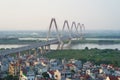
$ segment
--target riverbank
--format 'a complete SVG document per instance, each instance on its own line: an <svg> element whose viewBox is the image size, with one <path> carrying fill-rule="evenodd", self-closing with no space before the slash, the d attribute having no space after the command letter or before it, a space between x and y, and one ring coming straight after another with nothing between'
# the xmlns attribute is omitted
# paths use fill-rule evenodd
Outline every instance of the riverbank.
<svg viewBox="0 0 120 80"><path fill-rule="evenodd" d="M74 40L73 39L72 44L82 43L80 44L89 43L102 44L119 44L120 42L119 38L118 40L114 39L116 40L90 40L84 39L82 40Z"/></svg>
<svg viewBox="0 0 120 80"><path fill-rule="evenodd" d="M13 39L15 38L11 39L0 39L0 44L29 44L37 42L41 42L43 40L20 40L17 38Z"/></svg>
<svg viewBox="0 0 120 80"><path fill-rule="evenodd" d="M116 39L112 38L87 38L82 40L80 39L76 39L78 40L74 39L72 40L72 44L76 44L80 43L84 44L85 43L89 43L102 44L119 44L120 42L120 38L114 38ZM27 38L28 39L24 38L19 38L21 39L17 38L2 38L4 39L0 39L0 44L28 44L37 42L46 41L46 39L44 38L29 38L31 39ZM68 41L64 41L64 43L68 43Z"/></svg>

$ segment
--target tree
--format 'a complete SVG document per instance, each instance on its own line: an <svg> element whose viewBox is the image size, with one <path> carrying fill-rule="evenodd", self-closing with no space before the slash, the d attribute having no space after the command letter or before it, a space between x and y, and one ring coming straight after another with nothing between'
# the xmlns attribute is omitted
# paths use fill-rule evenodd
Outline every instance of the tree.
<svg viewBox="0 0 120 80"><path fill-rule="evenodd" d="M45 78L50 78L48 73L47 72L43 72L45 73L42 73L42 76Z"/></svg>
<svg viewBox="0 0 120 80"><path fill-rule="evenodd" d="M89 50L89 48L87 47L85 47L85 50Z"/></svg>
<svg viewBox="0 0 120 80"><path fill-rule="evenodd" d="M19 80L18 76L9 75L2 80Z"/></svg>

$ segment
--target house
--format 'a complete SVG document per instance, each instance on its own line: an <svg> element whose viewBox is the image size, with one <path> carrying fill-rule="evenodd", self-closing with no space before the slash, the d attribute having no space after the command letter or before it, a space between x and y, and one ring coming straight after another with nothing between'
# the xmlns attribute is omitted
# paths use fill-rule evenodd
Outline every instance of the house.
<svg viewBox="0 0 120 80"><path fill-rule="evenodd" d="M73 79L66 78L66 80L71 80Z"/></svg>
<svg viewBox="0 0 120 80"><path fill-rule="evenodd" d="M20 71L20 79L23 80L28 80L28 78L24 75L22 71Z"/></svg>
<svg viewBox="0 0 120 80"><path fill-rule="evenodd" d="M54 73L54 76L55 80L61 80L61 74L57 69Z"/></svg>
<svg viewBox="0 0 120 80"><path fill-rule="evenodd" d="M89 68L87 71L86 69L86 74L89 75L91 74L91 72Z"/></svg>
<svg viewBox="0 0 120 80"><path fill-rule="evenodd" d="M0 63L0 71L3 72L7 71L9 67L9 63L7 59L3 59Z"/></svg>
<svg viewBox="0 0 120 80"><path fill-rule="evenodd" d="M48 68L46 67L40 66L38 67L37 68L37 73L40 74L44 72L47 72L48 70Z"/></svg>
<svg viewBox="0 0 120 80"><path fill-rule="evenodd" d="M7 64L1 64L0 67L0 71L3 72L8 70L9 65Z"/></svg>
<svg viewBox="0 0 120 80"><path fill-rule="evenodd" d="M35 80L35 76L34 72L30 71L28 72L27 73L27 79L30 80Z"/></svg>
<svg viewBox="0 0 120 80"><path fill-rule="evenodd" d="M80 60L76 60L75 63L75 64L79 70L80 69L82 68L82 62Z"/></svg>
<svg viewBox="0 0 120 80"><path fill-rule="evenodd" d="M72 73L69 71L62 71L61 74L62 78L71 78L72 77Z"/></svg>
<svg viewBox="0 0 120 80"><path fill-rule="evenodd" d="M120 76L118 76L118 80L120 80Z"/></svg>
<svg viewBox="0 0 120 80"><path fill-rule="evenodd" d="M111 76L107 76L106 80L118 80L118 77L116 76L109 75Z"/></svg>
<svg viewBox="0 0 120 80"><path fill-rule="evenodd" d="M94 65L90 62L88 60L87 62L83 64L83 68L90 68Z"/></svg>
<svg viewBox="0 0 120 80"><path fill-rule="evenodd" d="M103 73L103 69L99 69L99 72L100 74Z"/></svg>
<svg viewBox="0 0 120 80"><path fill-rule="evenodd" d="M109 80L111 79L107 76L105 80Z"/></svg>
<svg viewBox="0 0 120 80"><path fill-rule="evenodd" d="M77 69L76 65L72 63L68 63L70 64L66 64L66 66L68 70L72 70L76 71Z"/></svg>
<svg viewBox="0 0 120 80"><path fill-rule="evenodd" d="M80 80L89 80L90 78L90 76L88 75L81 75L80 78Z"/></svg>

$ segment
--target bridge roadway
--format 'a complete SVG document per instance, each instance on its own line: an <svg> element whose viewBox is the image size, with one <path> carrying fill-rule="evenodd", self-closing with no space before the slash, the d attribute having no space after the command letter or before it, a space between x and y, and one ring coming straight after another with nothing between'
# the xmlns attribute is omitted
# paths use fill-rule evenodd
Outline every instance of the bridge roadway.
<svg viewBox="0 0 120 80"><path fill-rule="evenodd" d="M39 42L31 44L30 44L26 46L21 47L8 50L4 50L0 51L0 56L2 56L9 55L9 54L21 52L27 50L34 49L40 47L49 45L59 43L58 39L53 39L55 40L51 40L43 42ZM67 37L61 37L61 39L60 37L61 41L69 40L71 38ZM79 38L81 36L76 35L72 35L72 38Z"/></svg>

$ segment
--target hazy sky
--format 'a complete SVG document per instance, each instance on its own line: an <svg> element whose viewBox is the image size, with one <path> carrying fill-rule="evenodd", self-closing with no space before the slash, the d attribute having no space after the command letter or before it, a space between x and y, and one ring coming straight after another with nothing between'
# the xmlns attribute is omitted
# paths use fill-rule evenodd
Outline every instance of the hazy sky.
<svg viewBox="0 0 120 80"><path fill-rule="evenodd" d="M62 27L64 20L68 20L70 25L72 21L83 23L85 24L86 29L100 29L102 30L107 29L111 29L120 30L120 0L0 0L0 30L48 30L49 25L52 17L56 18L57 23L60 29Z"/></svg>

